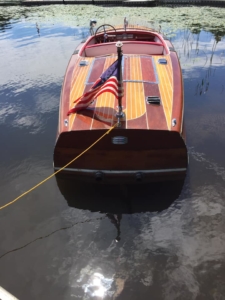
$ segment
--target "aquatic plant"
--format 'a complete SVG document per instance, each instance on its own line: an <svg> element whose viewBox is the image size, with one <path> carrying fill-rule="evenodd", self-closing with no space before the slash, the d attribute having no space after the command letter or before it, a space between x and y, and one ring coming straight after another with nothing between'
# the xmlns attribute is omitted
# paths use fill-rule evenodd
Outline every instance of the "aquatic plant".
<svg viewBox="0 0 225 300"><path fill-rule="evenodd" d="M0 23L2 27L4 23L4 19L22 19L26 22L32 21L35 19L38 24L45 23L55 24L56 23L62 23L65 25L77 27L78 26L88 26L88 23L91 18L95 18L100 22L111 20L116 16L121 19L125 16L129 18L138 18L149 22L153 24L157 27L159 23L165 32L171 35L178 29L188 28L191 32L196 33L203 29L203 30L213 32L218 39L225 35L225 25L224 21L225 15L225 8L205 7L188 6L182 7L127 7L109 6L79 5L51 5L47 6L32 7L14 6L1 7L0 16Z"/></svg>

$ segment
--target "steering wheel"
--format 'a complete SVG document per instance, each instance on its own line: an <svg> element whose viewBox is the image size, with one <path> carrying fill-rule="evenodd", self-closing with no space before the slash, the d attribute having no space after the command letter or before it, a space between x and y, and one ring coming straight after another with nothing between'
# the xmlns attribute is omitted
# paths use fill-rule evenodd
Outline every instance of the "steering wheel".
<svg viewBox="0 0 225 300"><path fill-rule="evenodd" d="M103 42L106 42L107 40L107 35L106 31L113 30L116 34L116 30L112 25L106 24L104 24L100 26L96 29L95 36L96 40L99 44L101 41L101 37L100 39L97 35L102 29L102 27L104 31ZM107 28L110 27L110 29Z"/></svg>

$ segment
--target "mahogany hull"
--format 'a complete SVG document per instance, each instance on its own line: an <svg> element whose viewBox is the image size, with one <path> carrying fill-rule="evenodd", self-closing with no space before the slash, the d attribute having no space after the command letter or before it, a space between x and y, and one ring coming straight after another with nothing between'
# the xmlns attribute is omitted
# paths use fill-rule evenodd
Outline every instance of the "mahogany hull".
<svg viewBox="0 0 225 300"><path fill-rule="evenodd" d="M157 33L131 29L124 32L122 29L116 33L123 37L129 32L128 38L132 37L130 41L124 40L122 67L124 94L122 101L125 117L120 128L115 128L97 144L77 160L59 173L66 174L82 180L98 180L104 182L118 182L154 181L184 179L188 163L187 149L183 137L183 86L182 73L177 55L170 42ZM96 44L94 37L90 37L72 56L68 65L62 89L59 114L59 123L56 143L54 151L54 170L59 170L87 148L104 134L116 121L115 117L118 104L116 98L109 93L102 94L87 108L67 117L68 112L74 105L74 101L90 89L94 83L117 58L115 54L115 42ZM113 144L113 137L123 137L127 143ZM159 99L159 105L151 104L146 100L150 97L155 97ZM104 51L109 51L104 55Z"/></svg>
<svg viewBox="0 0 225 300"><path fill-rule="evenodd" d="M127 181L139 182L182 179L186 176L187 162L187 150L184 142L179 133L166 131L133 130L119 129L114 129L97 144L87 152L62 171L62 174L69 174L80 179L97 180L106 182ZM93 143L106 131L104 130L98 130L94 131L79 131L60 134L54 153L54 165L56 171L65 165ZM127 144L112 144L113 138L118 136L127 138Z"/></svg>

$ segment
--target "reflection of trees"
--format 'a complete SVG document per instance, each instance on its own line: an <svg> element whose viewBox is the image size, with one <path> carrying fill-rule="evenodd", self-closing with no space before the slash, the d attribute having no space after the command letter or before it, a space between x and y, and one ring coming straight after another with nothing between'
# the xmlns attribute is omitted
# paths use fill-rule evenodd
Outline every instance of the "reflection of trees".
<svg viewBox="0 0 225 300"><path fill-rule="evenodd" d="M182 43L182 48L183 52L180 58L188 58L189 62L191 58L193 64L201 58L200 54L203 53L205 54L205 62L203 68L207 70L203 73L203 77L199 79L196 88L195 95L200 95L204 94L209 91L210 82L210 78L214 75L216 70L213 66L213 58L216 51L217 46L221 39L225 34L225 29L213 30L209 31L214 35L214 39L211 50L207 53L204 48L200 48L200 43L199 45L201 31L201 27L195 24L195 28L190 30L186 28L183 32Z"/></svg>
<svg viewBox="0 0 225 300"><path fill-rule="evenodd" d="M210 30L210 32L214 35L215 39L215 40L218 44L219 40L220 42L223 36L224 38L225 34L225 28L220 27L220 28Z"/></svg>
<svg viewBox="0 0 225 300"><path fill-rule="evenodd" d="M215 71L215 69L213 70L210 65L210 67L207 70L205 76L201 81L199 84L199 81L196 87L196 90L195 95L200 95L200 97L203 93L204 94L208 91L210 82L209 81L210 78Z"/></svg>
<svg viewBox="0 0 225 300"><path fill-rule="evenodd" d="M9 18L5 17L4 17L0 15L0 31L4 31L3 32L7 29L11 29L12 25L11 27L10 19L12 18L8 17Z"/></svg>
<svg viewBox="0 0 225 300"><path fill-rule="evenodd" d="M208 91L210 82L210 77L214 75L215 73L215 69L213 69L212 64L214 54L216 50L216 47L219 41L215 39L212 47L211 54L209 62L209 65L207 69L204 78L200 81L202 82L198 83L196 87L196 91L195 95L200 95L204 94Z"/></svg>
<svg viewBox="0 0 225 300"><path fill-rule="evenodd" d="M12 29L11 20L16 21L14 20L19 20L22 18L28 18L33 10L32 8L27 7L15 6L17 7L16 9L12 9L12 11L8 10L4 10L0 11L0 31L5 31L5 29ZM14 1L19 3L21 2L19 1Z"/></svg>

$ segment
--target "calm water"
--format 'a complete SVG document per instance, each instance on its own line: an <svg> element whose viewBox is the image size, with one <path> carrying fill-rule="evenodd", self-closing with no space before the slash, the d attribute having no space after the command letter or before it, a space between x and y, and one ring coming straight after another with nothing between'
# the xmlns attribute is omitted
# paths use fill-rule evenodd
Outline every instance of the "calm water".
<svg viewBox="0 0 225 300"><path fill-rule="evenodd" d="M151 185L147 186L105 186L81 185L54 178L6 209L0 211L0 285L20 299L95 299L143 299L183 299L225 299L225 157L225 40L222 34L201 31L194 33L187 29L177 30L171 39L179 55L183 71L185 95L185 119L189 161L188 175L184 183ZM52 157L56 133L60 92L65 69L72 52L87 33L86 29L66 26L52 18L49 22L38 24L35 16L29 17L29 11L25 16L15 20L12 16L1 21L0 30L0 131L1 138L0 161L0 205L7 203L52 173Z"/></svg>

